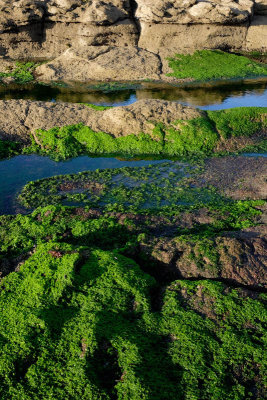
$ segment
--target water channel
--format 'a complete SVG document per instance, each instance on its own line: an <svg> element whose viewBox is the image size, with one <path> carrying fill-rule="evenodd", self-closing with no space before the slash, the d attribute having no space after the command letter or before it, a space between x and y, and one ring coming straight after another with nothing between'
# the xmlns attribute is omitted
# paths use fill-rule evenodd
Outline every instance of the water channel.
<svg viewBox="0 0 267 400"><path fill-rule="evenodd" d="M34 85L0 87L0 99L6 100L11 99L24 99L48 101L83 102L101 105L116 106L127 105L141 99L162 99L174 101L208 110L216 110L237 107L250 106L267 107L267 78L258 79L204 84L201 87L195 84L187 85L182 87L158 84L145 84L141 87L137 85L130 87L114 87L73 84L73 83L60 86ZM160 162L164 160L126 160L115 158L107 158L103 157L95 158L84 156L63 162L55 162L48 158L35 155L20 155L7 160L0 161L0 214L12 214L23 211L16 202L16 195L27 182L56 175L75 173L90 170L128 166L134 166L138 167ZM258 154L247 154L252 157Z"/></svg>

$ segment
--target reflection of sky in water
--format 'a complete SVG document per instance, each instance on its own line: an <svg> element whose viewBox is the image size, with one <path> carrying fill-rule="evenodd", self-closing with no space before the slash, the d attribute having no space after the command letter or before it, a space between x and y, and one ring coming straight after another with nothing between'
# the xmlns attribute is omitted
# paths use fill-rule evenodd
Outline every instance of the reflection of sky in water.
<svg viewBox="0 0 267 400"><path fill-rule="evenodd" d="M255 92L249 90L244 93L241 93L233 95L229 94L225 99L218 103L214 103L207 105L200 105L204 101L200 98L198 103L197 97L193 97L193 104L189 101L183 101L178 98L173 100L185 105L197 107L204 110L218 110L237 107L249 107L253 106L258 107L267 107L267 88L263 93ZM95 103L98 105L113 106L111 105L119 106L123 106L127 105L132 104L138 100L137 96L133 93L127 100L119 102L105 102ZM146 93L145 90L143 94L143 99L146 98L151 99L149 98L162 98L159 90L157 97L156 93L158 92L153 92L153 97L150 95L150 91ZM190 93L188 93L188 97L190 97Z"/></svg>
<svg viewBox="0 0 267 400"><path fill-rule="evenodd" d="M238 107L248 107L252 106L263 107L267 107L267 88L262 95L257 94L259 93L255 94L249 92L241 95L232 97L230 96L223 101L222 103L218 104L214 104L206 106L200 106L199 108L206 110L217 110Z"/></svg>

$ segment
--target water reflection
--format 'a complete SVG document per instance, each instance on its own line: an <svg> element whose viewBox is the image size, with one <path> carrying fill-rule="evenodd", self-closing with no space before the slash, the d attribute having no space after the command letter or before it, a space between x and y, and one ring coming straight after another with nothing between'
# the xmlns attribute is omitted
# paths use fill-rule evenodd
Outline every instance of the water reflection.
<svg viewBox="0 0 267 400"><path fill-rule="evenodd" d="M217 109L241 106L267 106L267 78L226 82L208 83L200 85L195 84L189 84L181 86L174 86L158 83L158 84L146 82L126 89L125 85L108 88L108 86L71 83L68 87L36 85L16 86L0 87L0 99L24 99L48 101L59 101L79 103L80 102L114 106L127 105L141 99L163 99L171 101L177 101L187 105L208 109Z"/></svg>

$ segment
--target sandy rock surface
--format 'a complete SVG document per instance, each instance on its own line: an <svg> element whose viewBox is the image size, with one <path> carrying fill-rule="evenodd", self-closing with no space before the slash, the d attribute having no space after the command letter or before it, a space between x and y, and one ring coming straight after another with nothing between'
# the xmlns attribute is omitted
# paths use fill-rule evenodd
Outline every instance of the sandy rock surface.
<svg viewBox="0 0 267 400"><path fill-rule="evenodd" d="M70 48L75 52L92 47L104 47L108 46L121 48L120 62L117 73L121 72L123 68L123 52L130 47L138 48L161 55L163 67L157 71L157 75L165 68L165 55L170 56L177 52L191 52L197 49L229 49L235 51L266 51L266 0L139 0L135 1L125 0L104 1L96 0L22 0L16 1L0 0L0 54L16 59L24 58L47 59L51 60L60 57ZM73 66L73 71L77 70L77 62ZM144 73L142 64L139 75ZM137 55L136 64L140 63L140 59ZM81 73L78 69L77 78ZM101 69L99 79L103 73ZM152 74L149 79L154 79ZM84 62L88 59L86 55ZM64 56L61 60L63 64Z"/></svg>
<svg viewBox="0 0 267 400"><path fill-rule="evenodd" d="M141 132L151 133L154 127L153 122L162 122L167 124L177 119L191 119L201 115L201 112L193 108L184 106L174 102L170 102L162 100L141 100L129 106L118 107L102 111L97 111L91 108L81 104L64 103L38 102L23 100L9 100L7 101L0 101L0 138L4 139L15 140L22 142L29 142L30 138L30 133L38 129L49 129L55 126L60 126L71 125L81 123L91 127L94 131L103 131L115 136L122 136L132 134L137 134Z"/></svg>
<svg viewBox="0 0 267 400"><path fill-rule="evenodd" d="M141 21L157 23L174 23L178 24L201 23L219 24L228 23L238 23L247 21L249 17L253 14L254 1L250 0L241 0L225 1L215 0L211 1L205 0L182 0L184 1L176 0L167 1L161 0L137 0L138 5L136 15Z"/></svg>
<svg viewBox="0 0 267 400"><path fill-rule="evenodd" d="M82 81L95 80L99 80L103 81L108 80L114 81L123 80L129 80L160 79L161 62L158 56L145 50L135 47L123 48L103 46L99 47L93 46L82 50L69 49L60 56L51 62L40 66L36 70L36 75L39 80L47 81L52 80L77 80Z"/></svg>

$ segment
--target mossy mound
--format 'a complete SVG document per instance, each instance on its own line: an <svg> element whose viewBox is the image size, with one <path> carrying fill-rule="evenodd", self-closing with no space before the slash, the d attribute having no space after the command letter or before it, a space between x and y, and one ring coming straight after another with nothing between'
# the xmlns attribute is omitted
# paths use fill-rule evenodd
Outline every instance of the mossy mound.
<svg viewBox="0 0 267 400"><path fill-rule="evenodd" d="M37 209L29 216L0 216L0 236L1 266L7 259L15 263L19 255L24 254L26 261L1 281L0 300L1 313L0 326L0 387L1 399L104 399L159 400L163 399L219 400L223 398L239 400L264 398L264 367L266 360L262 347L265 341L264 330L265 316L264 305L265 295L240 288L231 288L219 282L178 280L169 285L162 285L142 270L128 253L141 235L130 214L123 225L116 215L101 214L89 209L74 209L51 206ZM245 219L244 212L239 212L239 220ZM142 228L152 226L147 221ZM252 205L246 211L246 219Z"/></svg>
<svg viewBox="0 0 267 400"><path fill-rule="evenodd" d="M188 120L177 120L168 125L155 123L152 133L131 134L126 136L114 137L104 132L95 132L90 127L79 124L60 128L56 127L49 130L37 130L32 139L32 145L25 151L47 154L57 160L78 156L80 154L116 154L139 155L154 155L187 157L194 156L206 156L217 152L222 142L227 152L227 143L231 138L242 139L235 150L245 150L248 145L251 149L259 144L263 147L264 132L266 132L267 122L267 108L253 107L245 107L218 111L208 111L204 116ZM229 143L229 152L232 147Z"/></svg>
<svg viewBox="0 0 267 400"><path fill-rule="evenodd" d="M241 78L257 76L267 76L267 68L264 66L246 57L228 53L218 50L200 50L191 55L189 54L177 54L173 57L168 59L169 61L169 67L174 71L168 75L173 76L179 79L190 78L200 81L203 81L228 78Z"/></svg>

